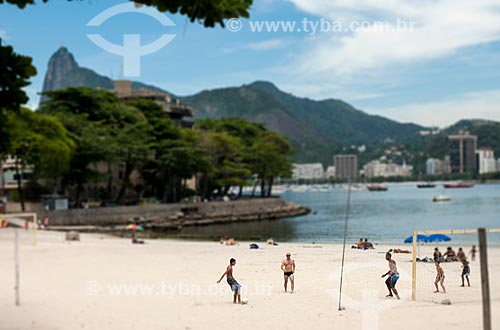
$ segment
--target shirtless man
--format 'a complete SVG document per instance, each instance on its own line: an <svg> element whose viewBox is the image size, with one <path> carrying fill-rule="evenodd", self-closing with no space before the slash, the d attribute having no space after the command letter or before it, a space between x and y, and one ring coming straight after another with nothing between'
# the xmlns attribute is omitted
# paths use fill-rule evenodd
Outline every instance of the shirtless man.
<svg viewBox="0 0 500 330"><path fill-rule="evenodd" d="M383 279L385 276L389 276L385 282L387 287L389 291L389 294L385 297L393 297L393 291L399 301L400 297L395 287L396 283L399 278L399 274L397 270L396 263L391 257L392 257L390 253L386 253L386 257L385 257L388 262L389 266L389 271L381 276Z"/></svg>
<svg viewBox="0 0 500 330"><path fill-rule="evenodd" d="M462 262L462 260L466 259L466 257L465 253L461 247L458 250L457 257L460 262Z"/></svg>
<svg viewBox="0 0 500 330"><path fill-rule="evenodd" d="M233 303L236 304L241 304L241 298L240 291L241 285L234 279L233 274L233 268L236 264L236 260L234 258L230 258L230 263L225 271L217 282L218 283L220 283L222 279L226 276L228 285L232 288L231 289L234 293Z"/></svg>
<svg viewBox="0 0 500 330"><path fill-rule="evenodd" d="M284 273L284 288L287 293L287 289L288 279L290 279L291 285L291 293L295 292L294 291L294 279L295 265L295 261L291 258L291 254L292 253L288 252L286 254L286 258L282 261L281 268Z"/></svg>
<svg viewBox="0 0 500 330"><path fill-rule="evenodd" d="M435 290L434 293L438 293L439 291L438 284L439 282L445 294L446 292L446 290L444 286L444 281L445 277L443 268L440 266L440 262L439 261L435 261L435 264L437 273L436 278L434 283L436 288L436 292Z"/></svg>

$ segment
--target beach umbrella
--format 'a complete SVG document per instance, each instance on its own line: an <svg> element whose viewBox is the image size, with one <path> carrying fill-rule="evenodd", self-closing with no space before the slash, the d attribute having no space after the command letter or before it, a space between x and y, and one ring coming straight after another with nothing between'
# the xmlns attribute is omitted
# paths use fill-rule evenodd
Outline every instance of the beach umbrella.
<svg viewBox="0 0 500 330"><path fill-rule="evenodd" d="M127 230L140 231L144 231L144 229L140 224L139 226L134 224L131 224L126 227Z"/></svg>
<svg viewBox="0 0 500 330"><path fill-rule="evenodd" d="M429 237L425 235L421 234L417 234L417 242L429 242ZM404 243L413 243L413 236L410 236L404 240Z"/></svg>
<svg viewBox="0 0 500 330"><path fill-rule="evenodd" d="M451 241L451 239L449 236L442 234L433 234L428 236L428 242L444 242Z"/></svg>

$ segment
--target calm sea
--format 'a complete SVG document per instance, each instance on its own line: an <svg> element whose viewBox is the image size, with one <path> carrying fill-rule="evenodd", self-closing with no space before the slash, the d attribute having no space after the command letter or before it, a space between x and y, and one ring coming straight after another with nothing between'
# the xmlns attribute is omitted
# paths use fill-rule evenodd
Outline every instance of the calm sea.
<svg viewBox="0 0 500 330"><path fill-rule="evenodd" d="M353 191L351 197L351 208L348 225L348 240L351 245L361 238L366 238L375 243L401 243L416 230L449 229L469 229L481 227L500 228L500 184L484 184L465 189L444 189L439 183L435 188L419 189L413 184L389 184L387 192L371 192L367 190ZM312 213L305 216L281 220L187 228L175 235L179 237L203 239L217 239L221 234L241 240L250 240L261 241L271 237L278 241L299 242L341 242L343 238L347 193L347 188L337 187L327 192L306 191L302 192L287 191L282 194L283 198L310 208ZM451 235L453 242L467 244L476 242L476 235ZM489 242L500 246L500 233L487 235ZM441 194L451 197L450 202L433 202L432 197Z"/></svg>

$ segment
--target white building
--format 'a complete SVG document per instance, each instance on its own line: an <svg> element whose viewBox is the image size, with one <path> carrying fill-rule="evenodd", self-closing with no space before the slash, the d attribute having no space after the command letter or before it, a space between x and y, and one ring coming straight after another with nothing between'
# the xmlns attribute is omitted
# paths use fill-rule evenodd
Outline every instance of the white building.
<svg viewBox="0 0 500 330"><path fill-rule="evenodd" d="M9 156L3 161L1 161L0 172L0 187L6 190L12 190L17 189L16 161L16 158ZM33 171L32 166L24 166L19 165L19 170L21 177L21 184L24 185L27 181L28 177L32 174Z"/></svg>
<svg viewBox="0 0 500 330"><path fill-rule="evenodd" d="M480 148L477 150L478 162L478 169L480 174L496 172L497 170L497 162L495 161L494 154L493 150L490 148Z"/></svg>
<svg viewBox="0 0 500 330"><path fill-rule="evenodd" d="M405 176L411 176L413 171L413 166L408 166L404 163L400 165L392 163L383 163L378 160L375 160L363 166L363 171L366 177L370 178L377 177L382 177Z"/></svg>
<svg viewBox="0 0 500 330"><path fill-rule="evenodd" d="M308 164L293 164L293 171L292 178L293 180L304 179L324 179L324 171L322 163L310 163Z"/></svg>
<svg viewBox="0 0 500 330"><path fill-rule="evenodd" d="M328 166L326 172L326 178L334 178L336 173L335 166Z"/></svg>

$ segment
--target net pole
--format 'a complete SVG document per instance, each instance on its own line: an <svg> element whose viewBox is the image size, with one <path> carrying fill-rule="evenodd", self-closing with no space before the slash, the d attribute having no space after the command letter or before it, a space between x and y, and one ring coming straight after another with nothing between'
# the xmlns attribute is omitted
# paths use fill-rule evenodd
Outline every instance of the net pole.
<svg viewBox="0 0 500 330"><path fill-rule="evenodd" d="M19 237L18 230L16 227L15 232L15 238L14 242L15 246L14 248L15 252L15 300L15 305L18 306L20 305L20 280L19 259Z"/></svg>
<svg viewBox="0 0 500 330"><path fill-rule="evenodd" d="M351 190L351 178L349 178L348 185L347 203L346 207L345 222L344 227L343 248L342 256L341 269L340 279L339 296L339 301L338 310L340 311L343 309L341 305L342 294L343 276L344 265L345 257L345 252L347 235L348 223L349 216L350 212Z"/></svg>
<svg viewBox="0 0 500 330"><path fill-rule="evenodd" d="M38 225L37 220L37 215L35 212L33 215L33 244L36 245L37 243L37 229Z"/></svg>
<svg viewBox="0 0 500 330"><path fill-rule="evenodd" d="M480 258L481 278L482 299L483 311L483 330L491 330L491 312L490 299L489 278L488 267L487 252L487 248L486 231L483 227L478 229L479 249Z"/></svg>
<svg viewBox="0 0 500 330"><path fill-rule="evenodd" d="M412 245L412 301L416 301L416 272L417 274L416 267L416 263L417 243L417 232L415 231L413 232Z"/></svg>

